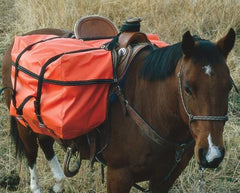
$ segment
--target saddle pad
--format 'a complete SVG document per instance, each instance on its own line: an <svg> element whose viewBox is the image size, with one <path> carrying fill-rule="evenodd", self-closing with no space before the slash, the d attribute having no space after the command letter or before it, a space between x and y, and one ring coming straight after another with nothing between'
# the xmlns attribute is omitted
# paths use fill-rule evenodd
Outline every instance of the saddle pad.
<svg viewBox="0 0 240 193"><path fill-rule="evenodd" d="M13 63L11 75L12 83L15 92L15 96L11 103L10 110L10 115L17 117L23 125L29 125L34 132L51 136L55 138L67 139L71 139L87 133L104 122L106 118L109 87L113 82L113 68L111 52L100 47L111 40L99 40L85 41L67 38L61 38L57 36L49 35L31 35L27 36L14 37L15 39L11 55Z"/></svg>
<svg viewBox="0 0 240 193"><path fill-rule="evenodd" d="M160 41L159 36L158 38L157 34L146 34L148 39L150 40L150 42L160 48L164 47L169 46L169 44L163 41Z"/></svg>

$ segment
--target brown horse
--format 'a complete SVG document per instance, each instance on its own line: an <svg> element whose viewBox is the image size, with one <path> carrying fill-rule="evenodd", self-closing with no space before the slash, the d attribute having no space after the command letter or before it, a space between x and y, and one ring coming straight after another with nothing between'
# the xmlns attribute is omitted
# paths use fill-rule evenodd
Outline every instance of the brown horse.
<svg viewBox="0 0 240 193"><path fill-rule="evenodd" d="M111 133L108 146L102 153L107 166L107 193L127 193L136 182L149 180L151 193L167 192L187 165L194 153L197 160L201 167L208 168L216 168L222 162L224 154L223 129L228 117L228 96L233 84L226 61L227 56L233 47L235 40L235 31L231 28L227 35L215 43L193 36L187 31L183 36L182 42L163 48L157 48L149 46L136 56L127 72L123 88L117 92L120 100L110 103L109 112ZM23 144L31 175L31 190L35 193L42 192L38 180L36 166L36 161L38 146L37 140L46 156L54 176L56 183L53 188L54 192L58 192L62 190L65 176L61 169L53 150L54 140L50 137L36 134L18 123L13 117L12 122L17 124L13 130L16 136ZM2 69L4 86L12 88L10 76L11 66L10 47L4 56ZM55 29L42 29L27 34L52 34L64 36L69 32ZM11 91L6 89L5 94L8 108L11 100ZM125 114L123 108L128 112Z"/></svg>

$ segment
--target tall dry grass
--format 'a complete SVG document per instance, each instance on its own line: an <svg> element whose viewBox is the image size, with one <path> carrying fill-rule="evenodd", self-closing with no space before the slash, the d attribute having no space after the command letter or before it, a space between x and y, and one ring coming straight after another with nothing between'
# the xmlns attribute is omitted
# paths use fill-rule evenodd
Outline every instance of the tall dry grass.
<svg viewBox="0 0 240 193"><path fill-rule="evenodd" d="M240 84L239 72L240 74L239 56L240 46L239 42L240 28L240 0L183 0L179 1L173 0L95 0L6 0L0 0L0 62L7 44L9 44L12 38L15 34L19 34L39 28L49 27L69 29L73 29L74 23L79 17L95 14L104 16L110 18L119 28L126 18L135 17L140 17L144 20L141 25L141 31L148 33L157 33L162 40L170 43L174 43L181 40L182 35L185 31L190 30L192 34L196 34L206 39L211 39L215 41L224 35L231 26L237 31L237 41L234 49L230 55L228 61L232 75L239 88ZM205 184L204 187L205 192L212 193L235 193L240 192L240 145L239 128L240 122L239 118L240 114L240 97L232 91L229 103L230 105L230 119L226 125L225 130L226 155L220 167L214 170L205 170L204 175ZM20 174L21 180L20 184L15 192L23 193L30 192L29 185L29 175L28 170L24 161L20 163L15 159L14 151L11 147L11 143L8 133L8 123L7 110L1 97L0 110L0 178L13 175L11 171L16 171ZM98 193L106 192L106 184L101 184L100 169L96 164L94 173L89 167L86 161L77 176L66 181L65 188L66 192L73 193L82 193L94 191ZM199 177L198 168L194 157L188 166L176 182L170 192L173 193L195 193L198 189L198 181ZM40 180L45 192L53 183L52 177L41 150L38 161ZM63 154L60 148L56 144L57 153L61 161L63 160ZM0 188L0 192L11 192L6 188ZM132 188L131 193L136 193L137 191ZM144 187L148 184L143 183Z"/></svg>

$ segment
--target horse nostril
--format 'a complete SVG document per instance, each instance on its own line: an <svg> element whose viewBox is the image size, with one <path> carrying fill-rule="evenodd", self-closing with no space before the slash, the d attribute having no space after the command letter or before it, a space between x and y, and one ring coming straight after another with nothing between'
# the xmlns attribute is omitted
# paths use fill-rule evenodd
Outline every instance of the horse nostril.
<svg viewBox="0 0 240 193"><path fill-rule="evenodd" d="M221 148L220 151L223 157L224 157L225 153L225 148Z"/></svg>
<svg viewBox="0 0 240 193"><path fill-rule="evenodd" d="M221 157L216 158L212 161L209 163L208 164L208 168L217 168L222 161L224 157L224 151L221 156Z"/></svg>
<svg viewBox="0 0 240 193"><path fill-rule="evenodd" d="M204 148L199 148L199 158L202 158L204 154Z"/></svg>
<svg viewBox="0 0 240 193"><path fill-rule="evenodd" d="M216 164L216 167L221 163L225 155L225 150L226 149L223 148L219 149L220 153L221 156L218 158L214 160Z"/></svg>
<svg viewBox="0 0 240 193"><path fill-rule="evenodd" d="M199 153L198 151L199 159L200 163L199 163L201 166L205 168L206 166L207 168L206 154L206 149L204 148L199 148Z"/></svg>
<svg viewBox="0 0 240 193"><path fill-rule="evenodd" d="M222 160L224 157L225 153L225 149L223 148L219 148L219 151L221 155L221 156L218 158Z"/></svg>
<svg viewBox="0 0 240 193"><path fill-rule="evenodd" d="M201 167L206 168L214 168L218 167L218 166L222 161L224 157L225 151L225 149L223 148L214 149L218 152L216 153L213 149L212 151L208 150L208 151L204 148L200 148L199 151L199 159Z"/></svg>

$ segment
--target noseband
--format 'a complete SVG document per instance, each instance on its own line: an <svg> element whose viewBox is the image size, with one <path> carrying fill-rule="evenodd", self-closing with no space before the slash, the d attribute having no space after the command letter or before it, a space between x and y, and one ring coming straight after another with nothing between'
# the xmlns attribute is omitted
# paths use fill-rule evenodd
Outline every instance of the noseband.
<svg viewBox="0 0 240 193"><path fill-rule="evenodd" d="M179 73L177 74L179 82L179 91L183 107L185 111L188 116L189 120L189 124L190 126L193 121L227 121L228 119L228 114L227 114L223 116L197 116L190 113L185 103L182 90L182 85L181 87L182 83L181 78L183 66L183 59L182 57L182 61L181 61Z"/></svg>

